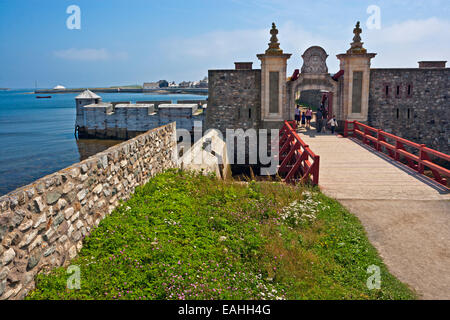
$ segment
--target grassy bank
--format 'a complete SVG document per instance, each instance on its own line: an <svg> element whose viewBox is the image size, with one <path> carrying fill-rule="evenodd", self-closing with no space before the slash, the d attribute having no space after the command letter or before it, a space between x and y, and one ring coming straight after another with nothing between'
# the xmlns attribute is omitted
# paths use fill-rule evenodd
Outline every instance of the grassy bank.
<svg viewBox="0 0 450 320"><path fill-rule="evenodd" d="M81 290L66 289L67 271L61 267L46 275L38 276L36 290L29 295L28 299L411 299L415 297L409 289L389 274L375 250L370 244L358 220L337 202L326 197L313 189L288 186L280 183L258 182L243 183L219 181L211 177L176 171L169 171L154 178L146 185L138 189L132 199L123 204L101 223L85 241L84 247L72 264L81 267ZM366 285L369 275L366 270L371 264L381 267L381 289L369 290Z"/></svg>

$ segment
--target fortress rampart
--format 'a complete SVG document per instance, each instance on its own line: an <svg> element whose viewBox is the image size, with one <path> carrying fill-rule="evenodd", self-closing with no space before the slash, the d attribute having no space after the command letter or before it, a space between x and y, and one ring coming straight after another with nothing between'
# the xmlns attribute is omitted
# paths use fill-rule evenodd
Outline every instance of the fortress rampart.
<svg viewBox="0 0 450 320"><path fill-rule="evenodd" d="M76 128L79 138L119 139L124 140L135 137L149 130L176 121L178 129L185 129L193 133L194 122L199 121L203 123L204 119L204 109L206 106L205 101L199 100L182 101L182 103L172 105L171 101L141 101L134 104L127 102L102 102L101 97L87 90L75 98L77 111L76 122Z"/></svg>
<svg viewBox="0 0 450 320"><path fill-rule="evenodd" d="M9 299L23 299L34 286L34 279L39 272L62 266L67 266L81 249L83 239L119 204L119 200L127 200L137 187L145 184L152 176L169 168L179 167L173 156L176 149L176 125L173 123L151 130L135 138L122 143L72 166L38 180L34 183L16 190L0 198L0 300Z"/></svg>
<svg viewBox="0 0 450 320"><path fill-rule="evenodd" d="M425 144L429 147L447 154L450 154L450 68L427 68L386 69L370 69L370 82L369 103L368 124L415 142Z"/></svg>

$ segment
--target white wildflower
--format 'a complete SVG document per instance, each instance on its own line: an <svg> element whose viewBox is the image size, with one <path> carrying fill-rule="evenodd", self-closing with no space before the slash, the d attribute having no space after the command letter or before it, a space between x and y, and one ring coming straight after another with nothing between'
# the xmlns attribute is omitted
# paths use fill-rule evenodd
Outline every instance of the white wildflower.
<svg viewBox="0 0 450 320"><path fill-rule="evenodd" d="M288 224L293 226L297 226L303 223L307 222L311 222L315 220L319 209L320 202L314 200L313 195L308 191L303 192L304 199L299 202L296 200L289 204L287 207L283 208L280 218Z"/></svg>

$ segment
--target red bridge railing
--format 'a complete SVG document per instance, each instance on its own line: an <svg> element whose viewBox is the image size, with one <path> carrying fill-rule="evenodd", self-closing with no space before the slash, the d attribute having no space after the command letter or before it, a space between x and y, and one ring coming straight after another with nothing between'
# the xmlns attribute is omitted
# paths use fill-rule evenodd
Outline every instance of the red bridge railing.
<svg viewBox="0 0 450 320"><path fill-rule="evenodd" d="M356 121L345 121L344 130L344 138L350 134L354 137L361 139L363 143L372 147L379 152L387 154L396 161L404 160L409 167L423 175L426 167L433 173L434 180L447 187L448 179L443 177L450 177L450 170L436 164L432 161L430 156L446 161L450 161L450 156L427 147L423 144L418 144L378 129L366 125ZM417 155L406 150L406 146L410 148L408 149L417 151ZM387 139L391 140L394 143L390 143Z"/></svg>
<svg viewBox="0 0 450 320"><path fill-rule="evenodd" d="M296 125L295 121L285 121L283 128L280 131L280 150L279 155L281 163L279 170L279 174L286 174L285 178L285 182L289 183L304 182L310 182L314 185L318 185L319 181L319 169L320 157L313 152L309 147L299 136L296 132Z"/></svg>

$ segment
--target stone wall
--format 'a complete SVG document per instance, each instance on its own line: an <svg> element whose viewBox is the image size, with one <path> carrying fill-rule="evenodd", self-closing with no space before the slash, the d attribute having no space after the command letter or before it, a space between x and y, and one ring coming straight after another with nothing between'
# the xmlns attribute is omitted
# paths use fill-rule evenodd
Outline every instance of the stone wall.
<svg viewBox="0 0 450 320"><path fill-rule="evenodd" d="M149 130L175 121L178 129L184 129L192 131L194 126L194 121L203 121L204 117L201 112L197 112L197 104L159 104L157 111L153 104L124 104L100 103L98 104L91 104L78 108L81 115L77 117L78 134L79 138L116 139L124 140L133 138Z"/></svg>
<svg viewBox="0 0 450 320"><path fill-rule="evenodd" d="M81 138L120 139L124 140L135 137L151 129L159 126L159 118L155 112L154 105L150 104L119 104L114 106L109 103L103 103L99 104L91 104L80 108L82 115L81 120L77 119L76 125L79 126L78 136Z"/></svg>
<svg viewBox="0 0 450 320"><path fill-rule="evenodd" d="M322 99L322 94L320 90L303 90L305 91L301 91L299 101L300 99L300 104L304 104L318 109L320 106Z"/></svg>
<svg viewBox="0 0 450 320"><path fill-rule="evenodd" d="M231 168L229 163L226 143L218 130L210 130L189 148L178 157L179 164L182 169L198 171L205 173L215 173L217 177L224 180L231 177Z"/></svg>
<svg viewBox="0 0 450 320"><path fill-rule="evenodd" d="M34 278L41 271L68 265L81 249L83 240L118 204L120 199L128 199L137 186L145 184L152 176L166 169L179 166L173 159L173 151L176 146L176 129L175 122L165 126L154 129L131 140L122 143L72 166L38 180L32 184L16 190L0 198L0 300L9 299L23 299L28 292L34 288Z"/></svg>
<svg viewBox="0 0 450 320"><path fill-rule="evenodd" d="M160 104L170 104L174 101L170 100L169 100L149 101L151 100L147 101L136 101L136 104L153 104L155 108L155 110L157 110Z"/></svg>
<svg viewBox="0 0 450 320"><path fill-rule="evenodd" d="M175 121L177 125L177 129L184 129L193 132L194 128L194 122L197 121L203 122L204 115L203 114L203 109L199 110L197 104L163 104L159 106L158 114L159 120L160 125L164 125Z"/></svg>
<svg viewBox="0 0 450 320"><path fill-rule="evenodd" d="M176 104L198 104L200 103L202 107L207 104L208 101L205 99L203 100L196 99L192 100L177 100Z"/></svg>
<svg viewBox="0 0 450 320"><path fill-rule="evenodd" d="M414 142L425 144L429 147L450 155L450 68L423 69L415 68L413 69L371 69L370 80L369 105L368 124Z"/></svg>
<svg viewBox="0 0 450 320"><path fill-rule="evenodd" d="M227 128L234 129L240 128L244 129L255 128L259 127L261 116L261 70L254 69L252 70L210 70L208 75L209 85L208 107L206 113L205 126L207 130L211 128L220 130L224 135Z"/></svg>
<svg viewBox="0 0 450 320"><path fill-rule="evenodd" d="M419 64L419 68L445 68L446 66L446 62L448 61L419 61L418 64Z"/></svg>

